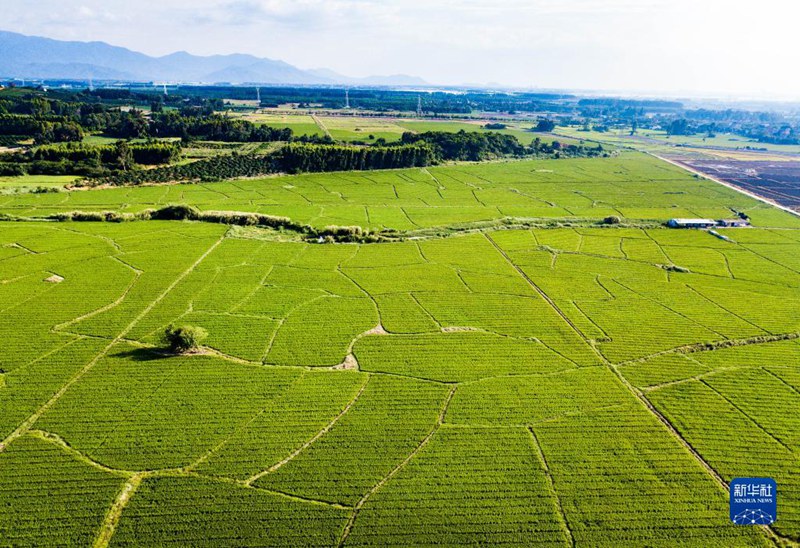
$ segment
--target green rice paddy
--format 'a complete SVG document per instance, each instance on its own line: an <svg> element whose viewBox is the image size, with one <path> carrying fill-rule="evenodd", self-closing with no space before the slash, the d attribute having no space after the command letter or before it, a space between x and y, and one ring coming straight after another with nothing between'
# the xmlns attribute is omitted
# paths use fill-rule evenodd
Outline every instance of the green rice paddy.
<svg viewBox="0 0 800 548"><path fill-rule="evenodd" d="M800 541L800 261L800 219L644 155L628 153L613 158L465 164L413 170L286 176L243 181L0 196L0 213L33 220L0 222L0 542L14 546L83 545L354 546L358 545L765 546ZM136 211L178 202L205 209L279 214L313 226L350 225L407 232L406 241L374 244L315 244L267 229L184 221L58 222L40 219L63 211ZM728 519L726 481L740 476L774 476L781 492L778 521L770 528L733 526ZM703 231L670 230L659 225L670 217L731 217L732 210L748 212L755 228L722 230L728 241ZM202 353L176 357L165 352L159 336L168 324L200 325L210 333ZM619 227L596 224L609 214L623 219Z"/></svg>

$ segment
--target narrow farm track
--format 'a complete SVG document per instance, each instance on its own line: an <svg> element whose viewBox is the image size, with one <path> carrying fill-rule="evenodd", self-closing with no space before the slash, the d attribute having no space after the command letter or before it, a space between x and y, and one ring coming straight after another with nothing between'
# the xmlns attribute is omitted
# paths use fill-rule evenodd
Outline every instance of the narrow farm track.
<svg viewBox="0 0 800 548"><path fill-rule="evenodd" d="M316 114L310 114L311 117L315 123L324 133L327 137L332 138L332 137L328 128Z"/></svg>
<svg viewBox="0 0 800 548"><path fill-rule="evenodd" d="M711 343L695 343L672 348L651 354L632 360L620 363L617 365L627 365L639 362L644 362L660 356L672 354L688 354L725 348L772 343L787 340L793 340L800 339L800 332L790 332L781 334L761 335L736 339L727 339Z"/></svg>
<svg viewBox="0 0 800 548"><path fill-rule="evenodd" d="M683 384L693 381L701 381L706 377L722 373L746 370L755 369L759 368L756 366L746 366L737 366L717 368L701 374L677 380L651 385L641 389L644 395L645 394L656 391L660 389Z"/></svg>
<svg viewBox="0 0 800 548"><path fill-rule="evenodd" d="M716 331L702 323L690 317L676 309L672 308L653 298L615 279L611 280L624 289L636 295L643 300L648 301L680 317L689 322L714 333L724 339L724 334L720 332Z"/></svg>
<svg viewBox="0 0 800 548"><path fill-rule="evenodd" d="M277 463L266 469L246 479L244 483L249 486L261 478L269 474L274 472L290 462L307 449L315 442L333 428L338 421L346 414L359 399L369 383L370 378L369 374L355 396L340 412L337 416L332 419L325 427L318 432L310 439L289 455Z"/></svg>
<svg viewBox="0 0 800 548"><path fill-rule="evenodd" d="M255 421L260 417L273 405L275 401L282 399L291 388L302 381L306 375L305 371L291 382L284 387L280 394L268 400L264 406L236 428L231 434L222 440L193 462L184 468L185 471L190 471L198 467L221 450L233 438L245 430Z"/></svg>
<svg viewBox="0 0 800 548"><path fill-rule="evenodd" d="M789 453L795 453L795 450L773 434L761 424L749 413L734 401L703 379L699 379L700 382L719 397L730 405L751 422L766 436L770 438Z"/></svg>
<svg viewBox="0 0 800 548"><path fill-rule="evenodd" d="M519 274L551 307L572 329L576 333L591 347L588 337L575 325L549 296L521 269L495 241L489 234L483 233L487 239L503 257Z"/></svg>
<svg viewBox="0 0 800 548"><path fill-rule="evenodd" d="M616 367L612 367L616 374L647 408L653 414L662 422L673 435L692 455L702 466L706 471L718 484L725 493L729 493L729 487L728 483L699 453L687 440L682 437L678 431L666 417L652 405L645 395L632 386L617 369ZM776 545L798 546L790 539L782 536L776 533L772 527L768 526L760 526L768 538Z"/></svg>
<svg viewBox="0 0 800 548"><path fill-rule="evenodd" d="M182 273L153 301L139 314L89 362L60 388L54 395L22 423L0 443L0 454L4 451L13 441L29 431L39 418L49 409L77 382L87 373L117 344L122 341L125 337L137 324L143 318L154 308L215 249L221 244L225 237L224 235L217 240L191 265Z"/></svg>
<svg viewBox="0 0 800 548"><path fill-rule="evenodd" d="M144 478L144 474L137 474L128 479L124 484L117 497L108 511L93 544L93 548L105 548L109 545L110 541L113 536L123 511Z"/></svg>
<svg viewBox="0 0 800 548"><path fill-rule="evenodd" d="M67 321L53 327L53 332L66 331L68 327L75 324L109 310L121 304L135 285L144 271L135 268L116 257L110 257L134 272L135 276L128 286L125 288L119 298L109 304Z"/></svg>
<svg viewBox="0 0 800 548"><path fill-rule="evenodd" d="M791 391L799 395L800 395L800 390L794 386L786 382L784 379L777 375L768 368L762 368L765 372L785 386Z"/></svg>
<svg viewBox="0 0 800 548"><path fill-rule="evenodd" d="M532 426L528 426L527 429L532 439L532 444L534 445L538 458L544 469L549 491L554 500L559 517L559 521L570 544L573 548L575 545L575 540L571 530L559 496L555 488L554 481L547 461L535 432Z"/></svg>
<svg viewBox="0 0 800 548"><path fill-rule="evenodd" d="M246 481L220 476L212 476L191 471L188 467L176 469L171 468L148 470L128 470L113 468L93 460L91 457L75 449L57 434L38 430L31 430L25 435L33 437L54 445L77 460L104 472L125 479L118 493L107 512L93 544L94 548L104 548L109 545L124 511L136 492L141 483L149 478L184 478L189 477L239 486L243 488L278 496L294 501L309 504L324 506L341 510L352 510L352 507L278 491L249 485Z"/></svg>
<svg viewBox="0 0 800 548"><path fill-rule="evenodd" d="M769 331L754 323L738 313L730 307L726 307L709 298L701 292L688 284L684 284L688 289L701 298L716 307L733 316L757 329L766 333L772 335ZM727 256L726 258L726 265L727 263Z"/></svg>
<svg viewBox="0 0 800 548"><path fill-rule="evenodd" d="M39 363L53 355L74 344L81 340L82 336L77 336L77 337L70 339L62 345L57 346L52 349L44 354L29 362L14 370L18 373Z"/></svg>
<svg viewBox="0 0 800 548"><path fill-rule="evenodd" d="M87 455L75 449L65 440L60 435L53 433L40 430L30 430L27 435L43 440L56 446L63 450L78 460L102 471L111 474L129 478L141 473L140 471L135 471L119 469L107 466L93 459Z"/></svg>
<svg viewBox="0 0 800 548"><path fill-rule="evenodd" d="M349 520L344 529L338 545L340 548L344 546L354 526L360 511L366 502L401 470L424 448L443 425L445 416L458 386L454 384L445 398L436 423L433 428L413 451L401 462L397 465L382 479L359 500L354 507Z"/></svg>

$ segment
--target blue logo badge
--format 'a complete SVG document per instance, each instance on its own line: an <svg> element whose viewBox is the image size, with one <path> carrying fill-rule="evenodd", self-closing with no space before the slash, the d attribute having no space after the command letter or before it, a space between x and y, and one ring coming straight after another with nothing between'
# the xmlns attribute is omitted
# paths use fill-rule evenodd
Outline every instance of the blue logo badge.
<svg viewBox="0 0 800 548"><path fill-rule="evenodd" d="M777 486L775 480L768 478L734 478L730 484L730 518L733 523L739 525L771 525L777 518Z"/></svg>

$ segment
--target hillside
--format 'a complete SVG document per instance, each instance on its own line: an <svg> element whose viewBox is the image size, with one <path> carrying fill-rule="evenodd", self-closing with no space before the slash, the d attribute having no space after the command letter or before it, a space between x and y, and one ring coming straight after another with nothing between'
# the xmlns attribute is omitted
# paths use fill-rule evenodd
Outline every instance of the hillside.
<svg viewBox="0 0 800 548"><path fill-rule="evenodd" d="M185 52L178 52L160 57L152 57L135 51L101 42L64 41L0 31L0 77L35 79L82 79L140 81L195 82L221 82L279 84L315 84L360 83L364 85L424 85L424 80L404 75L367 77L363 79L351 78L326 70L305 71L282 61L242 54L198 56Z"/></svg>

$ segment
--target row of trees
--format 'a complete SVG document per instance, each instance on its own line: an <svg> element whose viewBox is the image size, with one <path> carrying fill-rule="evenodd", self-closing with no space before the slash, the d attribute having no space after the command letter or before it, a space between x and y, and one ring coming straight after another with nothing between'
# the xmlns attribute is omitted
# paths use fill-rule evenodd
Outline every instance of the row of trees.
<svg viewBox="0 0 800 548"><path fill-rule="evenodd" d="M402 144L419 144L424 143L432 147L436 160L445 161L478 161L505 156L521 156L525 154L525 147L513 136L490 132L467 132L462 130L456 133L446 132L427 132L418 134L407 132L402 135L401 140Z"/></svg>
<svg viewBox="0 0 800 548"><path fill-rule="evenodd" d="M131 143L123 140L114 144L93 146L77 143L64 143L42 146L19 153L8 153L0 155L0 175L6 176L30 174L43 175L61 175L74 174L89 177L100 177L107 176L116 171L127 171L138 165L158 165L169 164L180 156L181 149L178 143L161 142Z"/></svg>
<svg viewBox="0 0 800 548"><path fill-rule="evenodd" d="M399 146L377 147L355 147L293 143L267 155L239 155L219 156L183 165L172 165L154 169L127 171L92 181L93 184L133 185L147 183L161 183L179 181L210 181L244 177L252 177L281 172L288 173L382 169L417 167L427 166L435 162L435 156L431 147L423 143Z"/></svg>
<svg viewBox="0 0 800 548"><path fill-rule="evenodd" d="M149 135L155 137L180 137L184 139L196 139L231 142L254 142L291 141L294 134L290 128L275 128L254 124L248 121L218 115L192 116L185 116L175 110L151 115L148 131Z"/></svg>
<svg viewBox="0 0 800 548"><path fill-rule="evenodd" d="M430 166L435 160L434 150L426 143L414 143L400 146L361 147L302 144L291 144L284 147L275 154L276 168L280 171L289 173L386 169Z"/></svg>
<svg viewBox="0 0 800 548"><path fill-rule="evenodd" d="M122 139L136 139L152 137L177 137L185 139L211 140L233 142L253 142L290 141L294 137L290 128L273 128L214 114L213 107L222 108L221 101L209 100L200 105L189 103L181 105L180 109L164 110L162 102L153 103L157 108L148 116L140 109L127 109L96 103L70 103L55 99L48 99L30 93L17 96L0 98L0 135L11 135L34 139L36 144L81 141L86 133L96 132Z"/></svg>
<svg viewBox="0 0 800 548"><path fill-rule="evenodd" d="M437 132L428 132L419 134L405 133L402 137L402 142L407 144L416 143L426 143L432 147L436 161L481 161L489 159L512 156L517 157L529 156L578 157L592 157L606 153L600 144L594 146L578 145L564 145L558 141L546 142L539 137L535 138L529 146L522 145L515 136L489 132L483 133L468 133L463 130L457 133Z"/></svg>
<svg viewBox="0 0 800 548"><path fill-rule="evenodd" d="M36 144L43 144L55 142L77 142L82 140L85 134L83 128L77 123L59 117L43 120L27 116L15 114L0 115L0 135L12 136L18 136L22 138L33 138Z"/></svg>
<svg viewBox="0 0 800 548"><path fill-rule="evenodd" d="M156 165L169 164L180 156L181 149L177 143L154 141L143 143L129 143L125 141L120 141L112 145L88 145L75 143L47 145L39 147L25 155L32 161L62 161L90 163L95 165L106 164L134 163L144 165ZM129 163L125 161L120 162L120 158L130 159Z"/></svg>
<svg viewBox="0 0 800 548"><path fill-rule="evenodd" d="M543 143L538 138L528 147L521 146L515 137L489 133L432 133L406 134L403 145L356 147L352 146L291 143L267 155L247 155L235 154L215 157L183 165L172 165L154 169L126 171L92 182L120 185L182 181L211 181L244 177L260 176L273 173L289 173L394 169L429 166L444 160L481 160L491 157L532 155L558 157L596 156L606 154L601 146L563 145L557 142Z"/></svg>

